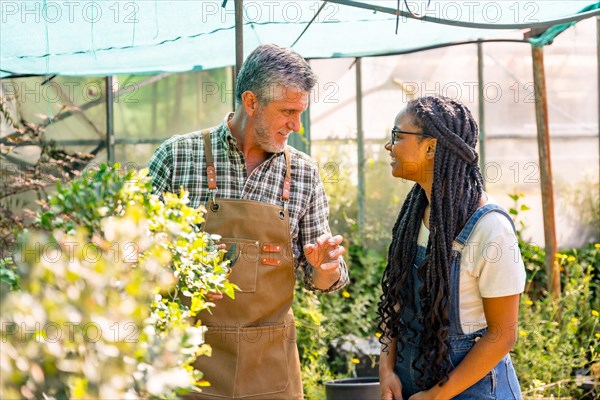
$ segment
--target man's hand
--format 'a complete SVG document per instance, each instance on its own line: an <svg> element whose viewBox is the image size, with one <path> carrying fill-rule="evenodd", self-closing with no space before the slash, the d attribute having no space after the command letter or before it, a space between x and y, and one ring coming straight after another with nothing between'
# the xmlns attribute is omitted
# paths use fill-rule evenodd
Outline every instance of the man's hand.
<svg viewBox="0 0 600 400"><path fill-rule="evenodd" d="M304 253L307 260L312 266L314 270L312 278L313 284L317 289L326 290L333 286L341 278L340 261L340 256L345 253L345 248L339 244L343 241L342 236L338 235L332 237L328 234L323 234L317 240L316 244L308 244L304 246Z"/></svg>
<svg viewBox="0 0 600 400"><path fill-rule="evenodd" d="M322 272L326 274L337 272L336 271L340 264L339 257L345 253L345 248L339 244L343 241L343 237L339 235L332 237L328 234L322 234L317 240L316 244L308 244L304 246L304 253L308 262L312 265L316 272Z"/></svg>
<svg viewBox="0 0 600 400"><path fill-rule="evenodd" d="M223 294L219 292L210 292L206 294L207 299L210 301L214 301L223 299Z"/></svg>

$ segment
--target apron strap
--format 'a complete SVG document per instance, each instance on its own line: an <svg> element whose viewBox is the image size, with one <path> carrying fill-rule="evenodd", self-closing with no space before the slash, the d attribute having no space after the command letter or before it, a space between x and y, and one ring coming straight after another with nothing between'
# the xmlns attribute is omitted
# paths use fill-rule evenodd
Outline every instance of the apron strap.
<svg viewBox="0 0 600 400"><path fill-rule="evenodd" d="M210 129L206 129L201 132L204 140L204 145L206 161L207 165L206 171L208 182L209 190L213 191L217 191L217 178L214 165L214 160L212 152L212 148L211 139Z"/></svg>
<svg viewBox="0 0 600 400"><path fill-rule="evenodd" d="M206 168L206 172L209 190L213 191L217 191L217 180L216 171L214 165L214 160L212 152L211 135L210 129L206 129L201 132L204 142L205 155L207 167ZM291 155L288 147L285 147L284 154L286 166L286 174L285 176L282 194L282 199L285 205L289 201L291 186Z"/></svg>
<svg viewBox="0 0 600 400"><path fill-rule="evenodd" d="M290 197L291 183L291 155L288 147L286 146L284 151L284 155L286 164L286 172L283 189L282 196L282 200L284 201L284 205L288 201Z"/></svg>

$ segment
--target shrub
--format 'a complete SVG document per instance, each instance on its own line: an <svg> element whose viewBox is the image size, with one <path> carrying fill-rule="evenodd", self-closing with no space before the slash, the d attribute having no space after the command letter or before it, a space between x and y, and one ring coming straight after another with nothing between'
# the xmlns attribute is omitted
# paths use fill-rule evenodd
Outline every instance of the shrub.
<svg viewBox="0 0 600 400"><path fill-rule="evenodd" d="M377 329L376 322L376 310L381 291L380 280L387 261L386 255L374 250L361 247L359 238L349 241L347 254L345 258L350 270L350 284L341 291L329 294L317 295L302 288L300 284L296 287L296 297L293 308L298 328L298 340L305 397L312 400L325 399L324 382L352 375L356 363L365 361L352 354L340 355L329 352L331 342L350 334L366 338L374 336Z"/></svg>
<svg viewBox="0 0 600 400"><path fill-rule="evenodd" d="M527 226L519 219L522 213L528 211L529 207L522 203L524 196L520 194L509 195L515 203L510 210L518 229L517 234L520 248L527 274L527 282L524 294L521 298L519 321L519 340L513 352L513 360L525 395L533 397L568 396L583 398L586 394L582 388L577 373L589 372L593 365L600 361L600 302L598 277L600 245L590 243L582 248L561 252L555 256L560 264L562 293L560 297L554 299L552 294L547 291L547 275L544 250L535 244L525 239L523 232Z"/></svg>
<svg viewBox="0 0 600 400"><path fill-rule="evenodd" d="M582 398L587 394L581 387L577 374L589 372L593 365L600 362L600 299L598 295L599 284L594 275L598 268L598 257L600 253L600 245L592 245L569 253L578 255L558 254L561 263L563 292L561 296L555 300L551 293L545 292L535 300L527 292L521 297L519 340L513 352L513 360L525 395L531 396L548 397L552 396ZM598 375L594 379L598 386Z"/></svg>
<svg viewBox="0 0 600 400"><path fill-rule="evenodd" d="M208 346L203 345L203 328L198 324L191 326L189 316L214 305L204 297L208 291L220 291L233 296L234 285L227 281L228 265L208 233L202 232L197 225L202 222L202 210L188 208L186 193L165 195L164 203L150 193L151 183L146 171L122 173L102 165L100 170L90 173L68 185L58 187L58 193L49 199L50 208L39 215L39 230L21 236L19 250L14 258L21 277L21 290L10 292L2 298L1 334L3 342L0 366L0 397L5 398L169 398L193 388L202 375L190 365L197 356L211 353ZM182 304L180 296L190 297L189 307Z"/></svg>

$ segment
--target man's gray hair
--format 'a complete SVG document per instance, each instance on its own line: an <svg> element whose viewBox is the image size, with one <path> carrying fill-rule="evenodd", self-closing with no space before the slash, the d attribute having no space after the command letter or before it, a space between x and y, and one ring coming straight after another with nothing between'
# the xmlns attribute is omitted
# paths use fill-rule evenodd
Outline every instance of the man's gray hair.
<svg viewBox="0 0 600 400"><path fill-rule="evenodd" d="M263 44L256 48L247 58L244 62L237 77L235 100L237 107L241 102L241 96L246 91L252 91L257 97L261 104L266 104L271 101L276 87L280 86L299 90L309 93L315 85L317 78L307 61L298 53L288 48L284 48L273 44Z"/></svg>

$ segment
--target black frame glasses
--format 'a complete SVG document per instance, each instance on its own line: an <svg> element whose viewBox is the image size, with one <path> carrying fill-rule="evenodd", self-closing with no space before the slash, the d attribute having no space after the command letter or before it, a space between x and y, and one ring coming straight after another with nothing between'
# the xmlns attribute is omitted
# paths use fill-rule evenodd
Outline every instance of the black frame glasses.
<svg viewBox="0 0 600 400"><path fill-rule="evenodd" d="M391 145L394 145L396 142L398 134L405 134L422 136L430 138L435 138L431 135L419 132L412 132L400 130L399 128L395 127L393 127L391 131Z"/></svg>

